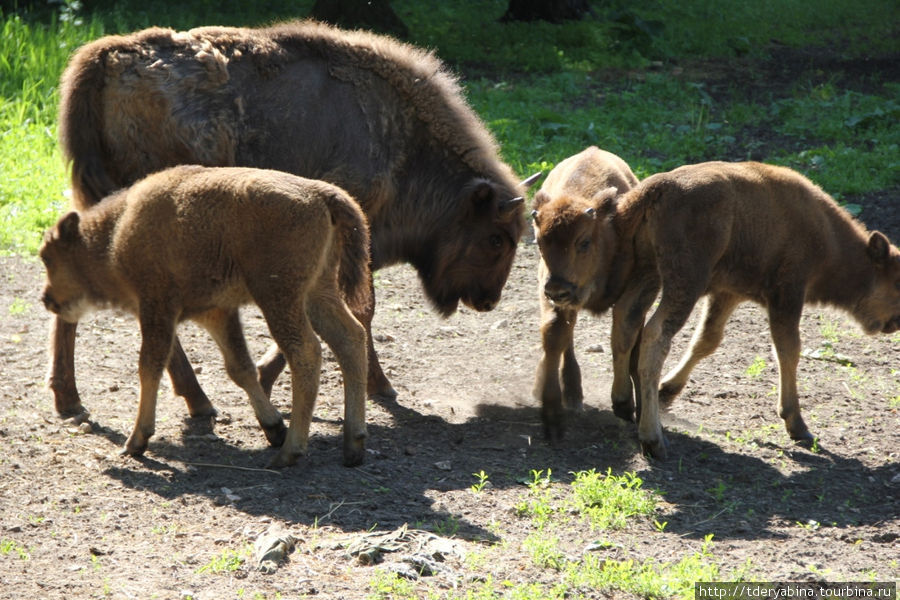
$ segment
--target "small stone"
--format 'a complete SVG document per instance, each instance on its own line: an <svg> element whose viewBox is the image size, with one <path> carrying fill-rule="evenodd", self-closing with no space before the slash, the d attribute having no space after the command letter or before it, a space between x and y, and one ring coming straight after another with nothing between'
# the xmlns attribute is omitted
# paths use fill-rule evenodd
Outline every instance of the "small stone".
<svg viewBox="0 0 900 600"><path fill-rule="evenodd" d="M448 471L452 470L452 466L449 460L439 461L434 463L434 465L438 470Z"/></svg>

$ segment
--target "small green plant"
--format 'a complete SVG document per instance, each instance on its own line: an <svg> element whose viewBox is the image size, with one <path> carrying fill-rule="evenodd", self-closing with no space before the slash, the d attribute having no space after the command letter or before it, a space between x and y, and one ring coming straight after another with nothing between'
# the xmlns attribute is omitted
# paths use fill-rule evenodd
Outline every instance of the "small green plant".
<svg viewBox="0 0 900 600"><path fill-rule="evenodd" d="M211 559L209 563L195 571L199 574L210 573L214 574L231 573L240 569L246 560L251 554L251 549L249 545L240 550L235 550L227 549Z"/></svg>
<svg viewBox="0 0 900 600"><path fill-rule="evenodd" d="M745 372L749 377L754 378L758 378L766 368L767 364L765 359L759 356L756 356L750 366L748 366Z"/></svg>
<svg viewBox="0 0 900 600"><path fill-rule="evenodd" d="M656 493L642 489L642 481L634 472L627 472L620 476L613 475L610 467L605 474L596 472L596 470L582 471L575 474L575 480L572 484L575 508L587 516L592 526L599 529L616 528L623 528L631 517L652 515L656 508Z"/></svg>
<svg viewBox="0 0 900 600"><path fill-rule="evenodd" d="M524 549L530 554L535 564L543 568L550 568L555 570L559 570L565 565L565 556L559 548L559 537L547 535L546 532L540 531L530 534L522 543Z"/></svg>
<svg viewBox="0 0 900 600"><path fill-rule="evenodd" d="M30 555L25 547L17 543L16 541L8 539L2 539L0 542L0 555L5 556L14 553L22 560L30 560Z"/></svg>
<svg viewBox="0 0 900 600"><path fill-rule="evenodd" d="M436 522L433 525L433 529L436 534L442 537L452 537L459 531L460 525L459 520L451 514L447 518L442 521Z"/></svg>
<svg viewBox="0 0 900 600"><path fill-rule="evenodd" d="M24 300L20 298L15 298L11 303L8 310L9 310L10 315L15 316L23 315L30 308L30 304Z"/></svg>
<svg viewBox="0 0 900 600"><path fill-rule="evenodd" d="M478 481L469 488L475 493L480 493L488 483L488 475L482 469L478 472L472 474Z"/></svg>

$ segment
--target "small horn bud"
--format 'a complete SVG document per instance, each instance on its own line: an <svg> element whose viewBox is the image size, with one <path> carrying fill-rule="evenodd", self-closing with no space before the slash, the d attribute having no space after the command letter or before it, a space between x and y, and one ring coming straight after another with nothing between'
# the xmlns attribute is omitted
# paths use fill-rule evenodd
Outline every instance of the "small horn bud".
<svg viewBox="0 0 900 600"><path fill-rule="evenodd" d="M593 218L596 218L596 212L595 208L591 207L589 207L584 211L586 215L587 215Z"/></svg>

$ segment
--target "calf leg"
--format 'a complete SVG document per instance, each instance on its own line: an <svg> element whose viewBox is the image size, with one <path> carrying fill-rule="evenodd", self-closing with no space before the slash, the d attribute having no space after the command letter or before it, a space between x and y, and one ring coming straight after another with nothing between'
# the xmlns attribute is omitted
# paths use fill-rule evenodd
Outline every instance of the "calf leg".
<svg viewBox="0 0 900 600"><path fill-rule="evenodd" d="M350 467L362 464L365 454L364 442L367 436L365 410L367 377L366 342L366 331L340 297L336 289L323 291L313 295L310 299L308 311L314 329L334 352L342 372L344 389L343 458L344 465Z"/></svg>
<svg viewBox="0 0 900 600"><path fill-rule="evenodd" d="M613 358L613 381L611 395L613 411L618 417L628 421L635 421L635 400L640 400L640 394L632 386L632 378L635 382L635 386L639 388L639 379L635 377L639 350L638 343L646 314L656 297L659 287L658 279L655 274L635 283L627 289L613 307L613 320L611 334L611 342Z"/></svg>
<svg viewBox="0 0 900 600"><path fill-rule="evenodd" d="M659 306L642 331L639 353L638 374L640 381L640 413L638 425L638 436L644 453L658 459L665 459L667 455L666 444L659 418L658 394L661 369L670 349L673 336L681 329L689 316L693 306L700 294L683 290L673 293L664 288Z"/></svg>
<svg viewBox="0 0 900 600"><path fill-rule="evenodd" d="M270 462L268 466L272 468L280 468L295 464L298 458L307 453L309 432L313 410L318 390L321 361L321 348L308 319L304 299L299 297L292 305L284 306L284 299L290 297L283 294L273 293L272 298L282 297L280 301L269 302L261 298L257 299L275 341L284 353L291 372L292 398L292 408L290 422L284 442L279 452Z"/></svg>
<svg viewBox="0 0 900 600"><path fill-rule="evenodd" d="M778 410L792 439L800 441L813 441L813 436L809 431L801 415L796 379L801 347L799 324L802 311L802 300L789 308L769 305L770 328L779 364L780 385Z"/></svg>
<svg viewBox="0 0 900 600"><path fill-rule="evenodd" d="M700 324L695 331L688 350L683 356L679 364L664 377L659 390L659 400L663 403L669 403L682 391L688 380L691 372L699 361L713 353L720 344L723 338L725 325L733 312L740 302L740 297L726 292L718 292L710 295L706 298Z"/></svg>
<svg viewBox="0 0 900 600"><path fill-rule="evenodd" d="M371 332L371 323L374 316L375 302L374 285L370 276L370 286L372 301L363 313L354 315L364 327L367 337L368 372L367 377L367 392L370 397L386 400L391 400L397 398L397 393L385 375L378 359ZM267 395L269 395L276 379L287 363L284 356L277 346L272 346L264 357L257 365L260 381Z"/></svg>
<svg viewBox="0 0 900 600"><path fill-rule="evenodd" d="M567 404L580 407L583 399L580 370L574 353L573 334L575 324L577 320L577 310L557 308L541 301L543 321L541 331L543 354L538 365L534 387L534 395L541 400L541 413L546 437L554 443L563 437L564 430L563 398L565 393ZM562 387L560 383L560 361L562 357L562 364Z"/></svg>
<svg viewBox="0 0 900 600"><path fill-rule="evenodd" d="M89 413L82 405L76 385L74 359L74 352L77 324L64 322L60 317L55 316L51 318L49 344L50 363L47 378L48 385L54 397L55 410L60 417L67 418L74 418L78 423L87 419Z"/></svg>
<svg viewBox="0 0 900 600"><path fill-rule="evenodd" d="M176 319L173 315L142 305L139 319L142 338L139 360L140 396L137 416L134 428L123 449L121 454L142 455L147 447L149 439L155 431L155 413L159 384L162 373L169 360L174 342Z"/></svg>
<svg viewBox="0 0 900 600"><path fill-rule="evenodd" d="M200 386L193 369L176 335L171 357L167 366L168 371L175 395L183 398L187 405L189 413L192 417L215 416L217 412Z"/></svg>
<svg viewBox="0 0 900 600"><path fill-rule="evenodd" d="M222 352L227 373L231 379L247 393L258 422L263 430L268 441L273 446L281 446L285 440L286 428L279 412L271 403L259 382L255 366L248 350L238 310L213 309L194 319L209 332Z"/></svg>

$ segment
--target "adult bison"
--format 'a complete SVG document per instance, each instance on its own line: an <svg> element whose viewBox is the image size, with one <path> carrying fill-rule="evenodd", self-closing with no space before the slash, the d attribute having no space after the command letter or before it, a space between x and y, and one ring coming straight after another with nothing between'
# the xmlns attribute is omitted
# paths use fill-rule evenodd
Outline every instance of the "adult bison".
<svg viewBox="0 0 900 600"><path fill-rule="evenodd" d="M181 32L156 27L124 36L108 36L85 45L74 54L62 78L59 129L64 156L72 162L73 208L84 209L151 172L182 163L276 169L340 185L358 201L370 222L372 269L406 261L416 267L428 299L443 316L453 314L460 301L480 312L492 309L500 298L524 224L519 182L501 160L493 137L464 99L457 81L434 55L389 38L363 32L346 32L310 20L257 29L208 27ZM52 328L49 384L60 415L84 414L74 379L75 326L55 321ZM193 416L214 413L177 341L168 368L176 394L184 397ZM370 333L374 306L359 317L368 331L368 393L390 397L397 395L378 364ZM267 392L285 362L279 353L271 353L260 366L260 377Z"/></svg>

